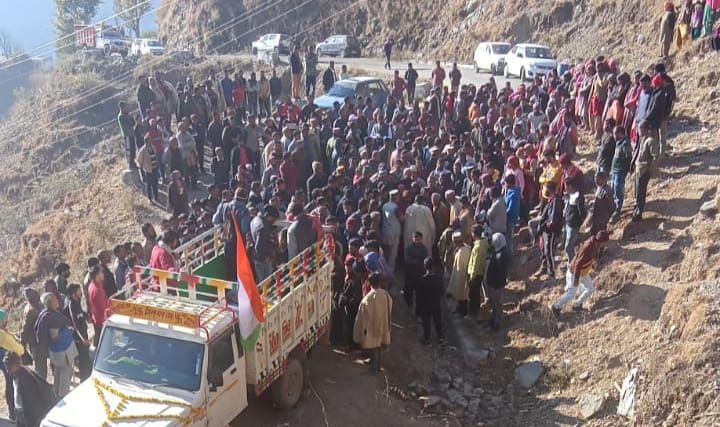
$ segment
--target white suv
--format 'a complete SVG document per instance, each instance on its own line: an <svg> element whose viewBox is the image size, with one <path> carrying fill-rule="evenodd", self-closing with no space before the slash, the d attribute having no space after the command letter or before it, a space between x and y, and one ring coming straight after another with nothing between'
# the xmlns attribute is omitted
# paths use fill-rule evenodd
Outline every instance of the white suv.
<svg viewBox="0 0 720 427"><path fill-rule="evenodd" d="M554 56L548 47L534 44L516 44L505 57L505 64L504 73L505 77L518 76L522 80L532 78L536 75L544 75L549 73L558 66Z"/></svg>
<svg viewBox="0 0 720 427"><path fill-rule="evenodd" d="M479 44L475 51L473 64L476 73L480 71L481 69L490 71L494 75L500 73L504 69L505 57L511 46L509 43L491 42L485 42Z"/></svg>

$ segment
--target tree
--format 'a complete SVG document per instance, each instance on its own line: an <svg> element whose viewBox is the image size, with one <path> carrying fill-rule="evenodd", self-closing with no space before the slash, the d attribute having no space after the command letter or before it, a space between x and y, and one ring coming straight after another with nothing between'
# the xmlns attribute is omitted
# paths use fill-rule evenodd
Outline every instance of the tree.
<svg viewBox="0 0 720 427"><path fill-rule="evenodd" d="M151 3L146 0L114 0L115 11L127 27L135 33L135 36L139 38L141 36L140 25L140 21L142 17L151 7Z"/></svg>
<svg viewBox="0 0 720 427"><path fill-rule="evenodd" d="M58 37L57 45L58 49L68 51L74 45L73 40L66 36L73 34L75 24L89 24L96 14L98 6L101 0L55 0L56 4L56 13L55 26Z"/></svg>
<svg viewBox="0 0 720 427"><path fill-rule="evenodd" d="M0 30L0 55L3 61L13 58L17 52L17 44L7 32L3 30Z"/></svg>

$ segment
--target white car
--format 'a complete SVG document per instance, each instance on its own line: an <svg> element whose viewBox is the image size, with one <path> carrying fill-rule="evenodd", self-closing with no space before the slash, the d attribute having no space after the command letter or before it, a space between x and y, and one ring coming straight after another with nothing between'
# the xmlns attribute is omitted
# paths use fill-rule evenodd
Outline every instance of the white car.
<svg viewBox="0 0 720 427"><path fill-rule="evenodd" d="M291 37L286 34L272 33L274 34L267 34L262 36L256 41L251 43L252 53L256 55L261 52L269 52L276 51L280 54L285 54L289 55L291 52Z"/></svg>
<svg viewBox="0 0 720 427"><path fill-rule="evenodd" d="M165 54L165 50L158 40L154 39L137 39L133 41L131 48L131 53L136 56L147 55L160 56Z"/></svg>
<svg viewBox="0 0 720 427"><path fill-rule="evenodd" d="M495 42L484 42L479 44L474 53L474 68L476 73L482 70L488 70L494 75L500 73L504 68L506 54L510 51L511 46L509 43Z"/></svg>
<svg viewBox="0 0 720 427"><path fill-rule="evenodd" d="M506 54L504 73L505 77L517 76L522 80L532 78L536 75L544 75L549 73L557 67L557 63L554 56L548 47L542 45L532 44L517 44Z"/></svg>

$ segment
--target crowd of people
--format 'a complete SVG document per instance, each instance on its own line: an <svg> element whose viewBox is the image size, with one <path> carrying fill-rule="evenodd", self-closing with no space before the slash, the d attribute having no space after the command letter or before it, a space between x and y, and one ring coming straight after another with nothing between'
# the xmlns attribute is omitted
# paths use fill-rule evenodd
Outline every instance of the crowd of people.
<svg viewBox="0 0 720 427"><path fill-rule="evenodd" d="M326 111L313 105L314 81L320 75L312 45L304 51L297 45L290 56L291 88L284 88L275 69L251 72L249 78L240 70L225 70L223 78L213 72L205 82L196 85L191 78L175 86L163 80L162 72L141 79L138 89L139 112L131 128L127 105L121 105L119 120L127 145L138 150L135 157L128 148L128 164L137 163L151 201L157 197L157 178L167 177L169 219L162 234L171 233L170 249L204 230L226 225L234 213L259 281L330 230L340 249L336 273L333 342L351 345L355 321L363 297L372 290L368 278L376 273L387 290L397 279L396 268L404 268L403 300L424 323L423 342L430 342L431 322L435 324L439 338L443 338L437 295L447 293L457 302L455 310L459 316L476 316L486 301L491 311L488 329L497 330L502 324L502 292L517 249L518 229L528 226L531 250L538 248L542 262L537 277L556 278L558 267L557 247L562 248L567 292L552 308L557 313L580 287L573 309L579 311L594 289L587 273L608 238L608 225L621 219L627 178L632 175L636 184L632 220L642 220L649 181L658 158L671 154L667 125L676 96L674 83L661 62L648 72L623 72L615 60L601 56L576 65L562 75L555 71L513 88L510 82L499 88L493 79L479 87L464 83L456 63L447 72L438 61L431 73L432 90L426 99L415 99L418 72L409 64L403 75L397 69L388 85L393 91L382 105L373 105L372 99L348 98ZM581 133L598 146L593 180L577 166ZM204 172L213 179L208 198L189 201L188 192ZM332 62L322 74L323 90L328 91L338 78ZM207 149L214 155L208 172L201 154ZM227 262L228 280L234 277L234 261ZM157 268L172 268L172 255Z"/></svg>
<svg viewBox="0 0 720 427"><path fill-rule="evenodd" d="M120 102L118 120L125 143L129 169L139 171L150 200L157 201L161 179L167 186L167 208L170 213L157 234L152 224L142 225L143 242L124 242L89 259L82 284L69 283L70 269L66 263L56 265L56 278L46 281L42 295L30 287L23 289L27 301L20 339L39 379L44 382L51 360L54 394L60 398L67 393L76 367L81 381L91 373L90 345L97 345L111 296L124 286L135 264L173 271L182 268L175 249L200 233L218 227L223 230L227 280L235 280L235 242L242 237L258 282L328 233L334 235L335 247L331 341L338 346L358 345L371 351L373 371L380 370L381 348L389 344L393 286L399 288L410 314L422 324L422 343L431 344L433 325L438 342L444 342L442 299L451 298L453 315L468 319L486 318L488 333L503 328L503 293L519 250L538 251L542 265L535 278L552 284L560 266L565 269L565 294L549 307L557 316L570 300L574 311L580 311L595 288L589 274L609 239L611 224L622 219L627 177L635 176L633 220L642 220L648 186L659 159L672 152L667 140L667 125L676 95L673 82L661 62L648 72L623 72L616 61L598 55L560 75L555 71L512 87L510 82L499 88L493 79L478 87L464 82L455 64L447 74L439 61L431 73L432 89L427 99L415 99L414 88L418 75L410 63L404 75L413 78L409 83L396 71L389 86L395 89L383 105L373 105L372 99L349 99L327 111L313 105L313 88L306 87L305 100L298 88L284 89L275 69L251 72L247 80L241 70L225 70L223 79L214 73L197 85L190 76L183 84L171 85L159 71L141 79L137 90L139 113L131 117L129 105ZM578 167L580 141L596 144L594 179ZM190 199L189 194L203 176L212 180L206 197ZM323 73L323 88L328 91L337 79L332 63ZM517 232L527 226L531 241L519 243ZM203 154L207 148L214 155L207 170ZM232 220L236 219L242 236L233 233ZM300 69L308 73L307 54ZM555 255L559 246L566 256Z"/></svg>
<svg viewBox="0 0 720 427"><path fill-rule="evenodd" d="M715 25L720 13L720 0L685 0L679 7L669 0L664 3L664 12L660 24L660 56L667 59L674 39L678 49L682 49L687 44L698 39L702 36L709 38L711 49L720 50L720 26Z"/></svg>

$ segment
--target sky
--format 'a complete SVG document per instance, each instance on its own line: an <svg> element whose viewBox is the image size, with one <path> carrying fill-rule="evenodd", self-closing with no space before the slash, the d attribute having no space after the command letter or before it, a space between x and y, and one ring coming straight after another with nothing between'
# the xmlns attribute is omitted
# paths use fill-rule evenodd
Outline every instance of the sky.
<svg viewBox="0 0 720 427"><path fill-rule="evenodd" d="M55 0L0 0L4 3L2 13L0 13L0 31L6 32L21 49L28 51L50 42L49 46L30 52L32 56L44 56L52 53L57 35L54 30L53 23L55 12ZM114 0L103 0L98 9L98 13L94 20L96 22L104 18L114 15ZM141 22L141 31L145 31L155 29L155 14L151 13L143 18ZM159 6L161 0L151 0L152 8Z"/></svg>

